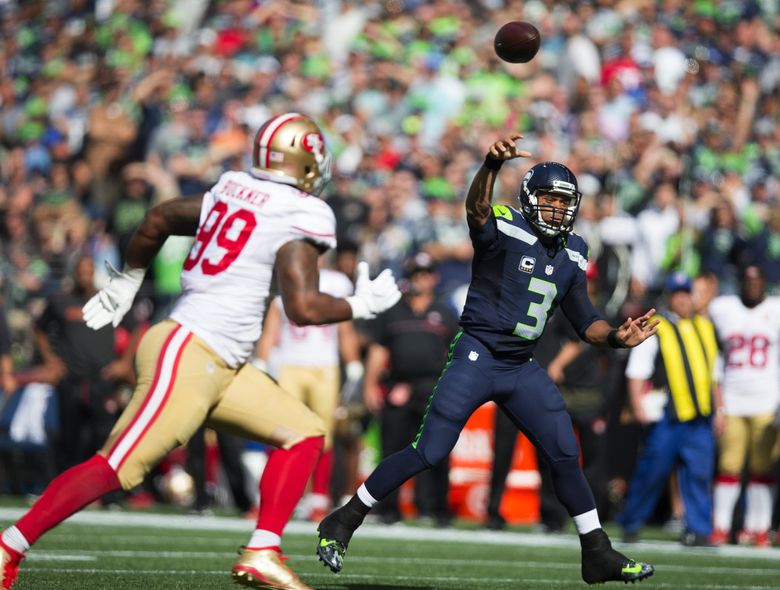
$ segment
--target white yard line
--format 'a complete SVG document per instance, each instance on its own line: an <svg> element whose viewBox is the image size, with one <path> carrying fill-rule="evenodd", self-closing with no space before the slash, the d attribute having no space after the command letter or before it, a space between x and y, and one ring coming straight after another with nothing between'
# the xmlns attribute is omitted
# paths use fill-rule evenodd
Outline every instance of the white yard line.
<svg viewBox="0 0 780 590"><path fill-rule="evenodd" d="M365 524L356 533L354 539L409 540L443 542L463 542L493 545L511 545L527 547L554 547L579 549L579 541L575 535L545 535L537 533L499 532L480 530L435 529L411 527L402 525L388 526ZM69 518L68 523L97 526L118 527L152 527L160 529L243 532L248 534L253 528L253 522L241 518L123 512L84 511ZM735 557L753 559L780 559L780 548L757 549L752 547L726 546L715 548L682 548L679 543L668 541L647 541L629 545L616 542L614 546L631 553L650 550L656 553L703 555L718 557ZM285 528L285 533L316 536L316 527L314 523L294 521ZM4 526L18 519L26 510L15 508L0 508L0 522Z"/></svg>
<svg viewBox="0 0 780 590"><path fill-rule="evenodd" d="M144 550L111 550L91 549L82 551L54 550L31 551L29 555L31 561L43 560L52 561L94 561L101 557L140 558L155 558L159 557L173 559L214 558L234 557L236 551L166 551ZM349 557L349 564L389 563L444 566L493 567L510 568L519 570L536 568L579 571L579 562L547 562L518 560L514 561L481 559L469 559L467 563L460 559L393 557L353 556ZM778 568L738 568L723 566L697 567L697 572L709 574L735 574L751 576L780 574ZM313 552L309 554L284 553L287 557L298 562L316 560ZM684 565L665 564L660 568L665 572L689 572L691 567Z"/></svg>

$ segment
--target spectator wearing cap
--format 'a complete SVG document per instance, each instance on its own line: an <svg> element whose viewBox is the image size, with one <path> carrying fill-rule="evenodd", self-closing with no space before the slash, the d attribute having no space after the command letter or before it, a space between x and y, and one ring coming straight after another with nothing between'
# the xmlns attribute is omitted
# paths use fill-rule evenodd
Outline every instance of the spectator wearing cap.
<svg viewBox="0 0 780 590"><path fill-rule="evenodd" d="M364 398L367 408L380 418L382 456L386 457L402 449L414 439L425 414L429 398L433 393L440 373L446 363L450 342L457 329L457 319L446 302L437 298L435 294L438 278L432 257L422 252L406 260L404 267L405 276L404 297L392 308L374 320L366 364L364 383ZM445 461L416 477L414 499L419 517L431 519L439 526L446 526L451 519L447 503L449 467ZM397 491L379 503L378 516L386 523L398 522L401 517Z"/></svg>
<svg viewBox="0 0 780 590"><path fill-rule="evenodd" d="M717 354L717 344L713 325L709 320L695 312L691 280L683 273L674 273L665 280L667 310L660 314L659 333L631 351L626 371L631 408L638 422L647 429L645 442L629 487L627 500L623 512L616 518L623 528L625 542L636 541L640 529L653 513L673 467L677 464L680 489L685 507L685 531L681 540L686 545L708 545L712 527L712 497L709 489L714 467L715 449L713 417L717 428L722 422L722 402L714 371Z"/></svg>

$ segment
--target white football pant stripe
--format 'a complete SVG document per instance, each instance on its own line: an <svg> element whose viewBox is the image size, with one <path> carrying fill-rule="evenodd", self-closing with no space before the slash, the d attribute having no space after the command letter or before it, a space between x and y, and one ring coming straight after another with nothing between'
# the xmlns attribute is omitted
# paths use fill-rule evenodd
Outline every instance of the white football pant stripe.
<svg viewBox="0 0 780 590"><path fill-rule="evenodd" d="M158 379L152 384L153 388L149 393L149 399L144 405L140 415L136 418L128 430L122 435L121 439L108 456L107 460L113 469L117 470L128 452L142 436L150 425L153 418L164 401L169 388L175 376L173 371L176 360L191 332L180 325L175 331L176 332L163 351L162 365L159 372Z"/></svg>

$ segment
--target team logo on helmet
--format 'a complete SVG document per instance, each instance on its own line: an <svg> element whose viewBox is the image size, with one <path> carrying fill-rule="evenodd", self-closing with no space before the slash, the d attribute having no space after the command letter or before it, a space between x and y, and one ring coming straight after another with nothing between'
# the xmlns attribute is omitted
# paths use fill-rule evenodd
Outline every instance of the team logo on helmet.
<svg viewBox="0 0 780 590"><path fill-rule="evenodd" d="M308 133L303 137L302 144L303 148L312 153L318 154L322 153L324 147L324 143L323 139L321 135L316 133Z"/></svg>

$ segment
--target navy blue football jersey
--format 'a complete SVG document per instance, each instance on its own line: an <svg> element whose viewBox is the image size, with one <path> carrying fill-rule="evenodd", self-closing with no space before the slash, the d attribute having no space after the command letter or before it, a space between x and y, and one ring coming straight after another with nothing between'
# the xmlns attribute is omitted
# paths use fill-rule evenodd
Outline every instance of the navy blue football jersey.
<svg viewBox="0 0 780 590"><path fill-rule="evenodd" d="M469 227L475 253L472 263L472 278L460 323L463 329L481 341L496 355L521 358L530 356L552 313L559 305L581 338L588 326L600 317L588 298L586 276L588 249L583 239L574 233L558 238L555 247L547 247L541 243L530 224L518 209L505 206L494 206L492 215L482 227Z"/></svg>

